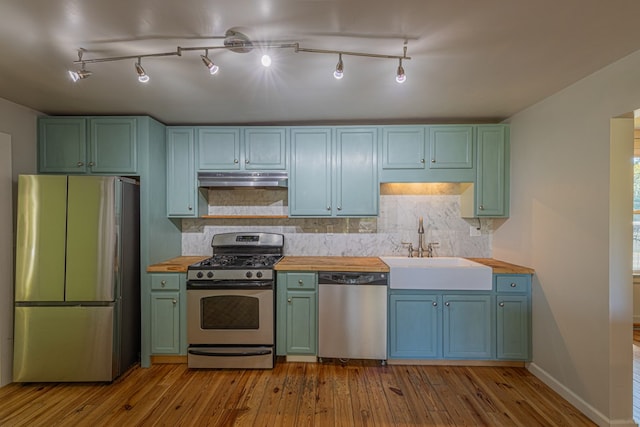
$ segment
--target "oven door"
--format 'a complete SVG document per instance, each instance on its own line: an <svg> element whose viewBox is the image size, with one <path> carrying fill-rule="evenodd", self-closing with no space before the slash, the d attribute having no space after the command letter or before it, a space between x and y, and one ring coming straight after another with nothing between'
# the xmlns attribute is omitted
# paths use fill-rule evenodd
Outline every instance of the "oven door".
<svg viewBox="0 0 640 427"><path fill-rule="evenodd" d="M187 340L189 345L266 345L270 346L274 344L274 304L273 289L244 289L236 287L232 289L187 289Z"/></svg>

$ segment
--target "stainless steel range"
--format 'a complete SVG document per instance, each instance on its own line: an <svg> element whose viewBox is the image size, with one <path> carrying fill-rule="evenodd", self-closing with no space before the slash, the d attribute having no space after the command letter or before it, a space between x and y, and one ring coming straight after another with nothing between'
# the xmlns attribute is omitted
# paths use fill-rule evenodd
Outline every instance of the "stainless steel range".
<svg viewBox="0 0 640 427"><path fill-rule="evenodd" d="M188 366L192 368L273 368L275 360L275 277L273 266L282 258L284 239L282 234L249 232L215 234L212 240L213 257L187 267L187 318Z"/></svg>

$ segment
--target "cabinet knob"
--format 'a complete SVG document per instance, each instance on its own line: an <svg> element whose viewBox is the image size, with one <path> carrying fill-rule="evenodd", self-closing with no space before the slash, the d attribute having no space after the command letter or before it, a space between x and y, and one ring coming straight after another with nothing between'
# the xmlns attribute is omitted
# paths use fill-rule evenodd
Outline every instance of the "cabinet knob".
<svg viewBox="0 0 640 427"><path fill-rule="evenodd" d="M89 162L88 166L89 164L89 166L93 166L96 164L93 162Z"/></svg>
<svg viewBox="0 0 640 427"><path fill-rule="evenodd" d="M177 300L175 299L172 300L173 305L176 305L177 304Z"/></svg>
<svg viewBox="0 0 640 427"><path fill-rule="evenodd" d="M449 302L445 302L445 306L449 307L450 305L450 303Z"/></svg>
<svg viewBox="0 0 640 427"><path fill-rule="evenodd" d="M343 210L342 209L341 206L338 206L337 209L339 211Z"/></svg>
<svg viewBox="0 0 640 427"><path fill-rule="evenodd" d="M167 281L163 280L161 282L161 287L165 287L166 286L166 282Z"/></svg>
<svg viewBox="0 0 640 427"><path fill-rule="evenodd" d="M289 297L287 301L289 302L287 303L290 303L292 302L292 299L290 298Z"/></svg>
<svg viewBox="0 0 640 427"><path fill-rule="evenodd" d="M245 161L245 164L249 164L250 162L249 158L248 160L247 158Z"/></svg>
<svg viewBox="0 0 640 427"><path fill-rule="evenodd" d="M438 303L434 301L433 303L432 301L432 306L435 307L437 307Z"/></svg>
<svg viewBox="0 0 640 427"><path fill-rule="evenodd" d="M329 211L331 210L331 206L329 204L326 209Z"/></svg>
<svg viewBox="0 0 640 427"><path fill-rule="evenodd" d="M420 159L420 163L424 164L425 163L425 159Z"/></svg>
<svg viewBox="0 0 640 427"><path fill-rule="evenodd" d="M299 286L303 286L304 283L302 279L299 279L298 282Z"/></svg>
<svg viewBox="0 0 640 427"><path fill-rule="evenodd" d="M234 159L234 163L236 164L240 162L239 161L238 159Z"/></svg>
<svg viewBox="0 0 640 427"><path fill-rule="evenodd" d="M510 287L514 288L518 285L516 283L512 283L511 282Z"/></svg>
<svg viewBox="0 0 640 427"><path fill-rule="evenodd" d="M500 307L504 307L504 302L500 302L499 305Z"/></svg>
<svg viewBox="0 0 640 427"><path fill-rule="evenodd" d="M188 209L189 211L193 210L193 207L190 205L188 205Z"/></svg>
<svg viewBox="0 0 640 427"><path fill-rule="evenodd" d="M436 163L436 160L435 159L431 159L431 163Z"/></svg>
<svg viewBox="0 0 640 427"><path fill-rule="evenodd" d="M480 205L479 208L479 210L484 210L484 206L482 205Z"/></svg>
<svg viewBox="0 0 640 427"><path fill-rule="evenodd" d="M78 163L77 161L77 166L80 167L84 165L84 163L79 161Z"/></svg>

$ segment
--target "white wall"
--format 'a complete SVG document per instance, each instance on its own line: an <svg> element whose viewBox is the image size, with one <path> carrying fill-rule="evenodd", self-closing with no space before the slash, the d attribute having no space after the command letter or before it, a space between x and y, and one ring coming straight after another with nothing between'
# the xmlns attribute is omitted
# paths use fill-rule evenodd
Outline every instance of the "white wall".
<svg viewBox="0 0 640 427"><path fill-rule="evenodd" d="M493 257L532 267L536 270L533 286L533 362L530 369L601 425L632 425L632 356L631 211L625 214L626 205L618 190L627 191L630 203L631 157L632 136L627 147L618 147L617 136L611 148L611 119L640 107L640 52L636 52L512 117L511 122L511 217L493 233ZM632 119L614 124L619 133L632 132ZM625 149L629 160L624 162Z"/></svg>
<svg viewBox="0 0 640 427"><path fill-rule="evenodd" d="M15 202L17 195L17 175L25 173L36 173L36 151L37 117L39 113L0 98L0 386L11 381L13 321L13 264L15 220Z"/></svg>
<svg viewBox="0 0 640 427"><path fill-rule="evenodd" d="M12 382L13 318L12 314L13 290L13 226L11 158L11 136L0 132L0 200L4 200L0 205L0 235L12 238L0 239L0 387Z"/></svg>

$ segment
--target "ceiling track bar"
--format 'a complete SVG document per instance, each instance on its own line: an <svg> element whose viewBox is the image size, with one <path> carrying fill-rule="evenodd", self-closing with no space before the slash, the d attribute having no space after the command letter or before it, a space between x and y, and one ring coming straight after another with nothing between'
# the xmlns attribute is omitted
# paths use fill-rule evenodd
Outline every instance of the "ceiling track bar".
<svg viewBox="0 0 640 427"><path fill-rule="evenodd" d="M145 58L150 57L162 57L177 56L181 56L181 50L179 47L176 51L170 52L147 54L133 55L113 57L92 59L82 59L81 55L79 55L79 59L73 62L75 64L86 64L117 61L135 59Z"/></svg>

